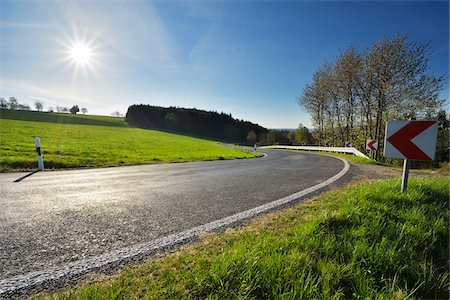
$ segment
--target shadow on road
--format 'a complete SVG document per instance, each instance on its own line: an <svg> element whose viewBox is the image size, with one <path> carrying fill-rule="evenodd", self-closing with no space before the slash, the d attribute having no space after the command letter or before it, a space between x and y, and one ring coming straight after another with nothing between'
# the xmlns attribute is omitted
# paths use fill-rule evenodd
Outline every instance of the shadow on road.
<svg viewBox="0 0 450 300"><path fill-rule="evenodd" d="M26 175L19 178L14 181L15 182L20 182L28 177L29 177L38 172L40 171L37 170L32 172L31 172L27 174Z"/></svg>

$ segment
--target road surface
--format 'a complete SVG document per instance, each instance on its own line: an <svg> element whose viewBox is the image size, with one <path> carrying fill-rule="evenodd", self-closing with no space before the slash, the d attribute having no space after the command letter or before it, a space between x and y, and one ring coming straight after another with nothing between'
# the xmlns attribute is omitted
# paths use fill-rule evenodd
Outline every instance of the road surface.
<svg viewBox="0 0 450 300"><path fill-rule="evenodd" d="M80 170L38 172L18 182L13 182L29 173L0 173L0 280L23 274L98 255L110 251L145 242L229 216L292 194L322 182L342 170L344 163L336 158L318 155L280 151L267 151L269 157L254 159L136 166Z"/></svg>

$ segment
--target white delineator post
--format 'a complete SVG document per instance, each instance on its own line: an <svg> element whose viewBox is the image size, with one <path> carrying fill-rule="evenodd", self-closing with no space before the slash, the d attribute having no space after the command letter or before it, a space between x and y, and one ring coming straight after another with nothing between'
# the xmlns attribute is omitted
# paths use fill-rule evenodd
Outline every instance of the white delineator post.
<svg viewBox="0 0 450 300"><path fill-rule="evenodd" d="M254 144L254 156L256 156L256 144Z"/></svg>
<svg viewBox="0 0 450 300"><path fill-rule="evenodd" d="M44 169L44 164L42 155L41 151L40 138L38 137L36 137L35 140L36 151L37 155L38 165L38 169L39 171L43 171Z"/></svg>
<svg viewBox="0 0 450 300"><path fill-rule="evenodd" d="M406 191L408 182L409 170L410 163L408 159L404 159L404 163L402 177L401 192L405 192Z"/></svg>

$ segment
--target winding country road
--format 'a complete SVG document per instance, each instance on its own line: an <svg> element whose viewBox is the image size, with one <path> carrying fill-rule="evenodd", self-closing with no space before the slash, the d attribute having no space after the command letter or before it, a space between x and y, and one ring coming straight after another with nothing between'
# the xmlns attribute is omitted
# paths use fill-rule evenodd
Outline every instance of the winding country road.
<svg viewBox="0 0 450 300"><path fill-rule="evenodd" d="M13 182L28 173L0 173L0 281L37 271L92 257L134 245L144 243L242 212L290 195L323 182L344 169L344 162L335 158L313 154L278 151L267 151L268 157L256 159L134 166L96 169L38 172L18 182ZM339 180L346 181L351 177L350 173Z"/></svg>

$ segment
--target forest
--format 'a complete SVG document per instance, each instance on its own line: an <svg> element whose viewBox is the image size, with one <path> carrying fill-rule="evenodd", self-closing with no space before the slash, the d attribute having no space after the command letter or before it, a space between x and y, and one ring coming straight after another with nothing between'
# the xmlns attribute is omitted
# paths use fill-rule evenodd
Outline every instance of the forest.
<svg viewBox="0 0 450 300"><path fill-rule="evenodd" d="M167 108L163 107L139 104L130 106L126 114L125 121L129 124L137 127L167 131L203 137L211 138L226 142L235 143L245 143L252 145L257 142L258 137L268 132L268 129L256 124L247 121L235 119L229 114L187 108L169 107Z"/></svg>

